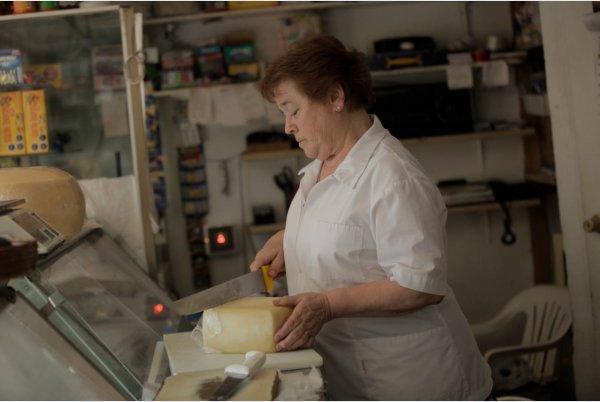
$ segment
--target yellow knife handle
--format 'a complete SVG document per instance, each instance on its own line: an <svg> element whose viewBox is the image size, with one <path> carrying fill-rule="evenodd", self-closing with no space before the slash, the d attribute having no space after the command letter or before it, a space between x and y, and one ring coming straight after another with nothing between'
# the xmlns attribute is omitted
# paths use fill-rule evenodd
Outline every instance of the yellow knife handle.
<svg viewBox="0 0 600 402"><path fill-rule="evenodd" d="M273 279L269 274L269 265L264 265L260 268L262 272L263 281L265 285L265 290L266 288L267 292L272 293L273 289ZM278 277L279 276L285 273L285 267L283 267L283 270L279 273Z"/></svg>
<svg viewBox="0 0 600 402"><path fill-rule="evenodd" d="M265 285L265 289L270 293L272 292L273 288L273 279L269 274L269 265L262 265L261 268L263 279Z"/></svg>

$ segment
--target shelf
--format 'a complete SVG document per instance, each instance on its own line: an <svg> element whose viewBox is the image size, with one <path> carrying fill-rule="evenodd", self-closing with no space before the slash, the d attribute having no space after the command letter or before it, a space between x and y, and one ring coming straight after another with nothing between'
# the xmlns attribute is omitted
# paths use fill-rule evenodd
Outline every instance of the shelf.
<svg viewBox="0 0 600 402"><path fill-rule="evenodd" d="M459 205L447 206L448 213L458 213L481 212L486 211L501 210L501 205L496 202L486 202L484 203L480 203ZM507 203L509 207L521 208L537 206L541 204L540 199L536 198L534 199L529 199L510 201Z"/></svg>
<svg viewBox="0 0 600 402"><path fill-rule="evenodd" d="M446 80L446 71L450 64L440 64L438 65L424 66L406 67L388 70L375 70L371 71L371 76L374 81L386 79L402 78L404 76L436 76L441 80ZM474 69L479 69L491 62L492 61L485 61L483 62L475 62L469 65ZM520 58L511 58L504 60L510 65L522 64L523 60ZM502 59L498 60L491 60L494 61L501 61Z"/></svg>
<svg viewBox="0 0 600 402"><path fill-rule="evenodd" d="M545 173L527 173L524 178L528 181L541 184L553 186L556 186L556 176Z"/></svg>
<svg viewBox="0 0 600 402"><path fill-rule="evenodd" d="M484 202L482 203L478 203L448 206L448 213L454 214L459 213L484 212L487 211L501 210L501 205L496 202ZM285 222L276 222L278 223L259 225L249 225L248 230L250 234L267 234L276 232L285 228ZM528 199L511 201L507 203L510 208L527 208L541 205L540 199L537 198L533 199Z"/></svg>
<svg viewBox="0 0 600 402"><path fill-rule="evenodd" d="M286 158L305 157L304 153L302 149L287 149L283 150L279 150L260 152L242 153L242 159L249 161L254 160L258 160L279 159Z"/></svg>
<svg viewBox="0 0 600 402"><path fill-rule="evenodd" d="M67 16L72 16L110 12L117 12L122 7L115 5L111 5L109 6L92 6L79 8L60 10L42 11L20 14L15 14L0 16L0 23L4 22L20 20L27 20L43 18L59 18Z"/></svg>
<svg viewBox="0 0 600 402"><path fill-rule="evenodd" d="M389 70L377 70L371 71L371 76L374 81L387 79L394 80L411 76L416 76L426 78L434 75L441 80L445 81L446 77L445 73L448 65L425 66L411 67ZM186 87L153 91L148 94L157 98L166 97L184 98L189 98L190 91L195 88L208 88L222 86L239 85L243 85L253 81L247 82L216 83L212 85L194 85ZM488 62L480 62L471 64L472 68L480 68ZM517 64L521 61L510 61L509 59L508 64Z"/></svg>
<svg viewBox="0 0 600 402"><path fill-rule="evenodd" d="M258 225L249 225L248 228L250 234L265 234L272 233L276 232L285 228L285 222L275 222L277 223Z"/></svg>
<svg viewBox="0 0 600 402"><path fill-rule="evenodd" d="M481 132L477 132L457 134L414 138L405 138L400 141L405 145L450 143L455 142L481 140L490 140L502 138L516 137L534 135L536 131L532 128L521 128L510 130L500 130ZM264 160L299 157L305 157L304 153L302 149L288 149L282 150L246 153L242 153L242 159L248 161Z"/></svg>
<svg viewBox="0 0 600 402"><path fill-rule="evenodd" d="M145 20L143 25L156 25L194 21L212 20L224 18L240 18L250 16L272 14L280 14L292 12L327 10L328 9L352 7L379 4L385 4L385 2L354 2L337 1L333 2L316 2L296 4L286 2L282 5L267 7L261 7L244 9L209 12L200 12L192 14L152 18Z"/></svg>
<svg viewBox="0 0 600 402"><path fill-rule="evenodd" d="M533 135L535 134L535 128L524 127L526 128L520 128L508 130L498 130L478 132L444 135L431 136L425 137L400 139L404 145L427 144L445 143L480 140L487 140L511 137L517 137Z"/></svg>

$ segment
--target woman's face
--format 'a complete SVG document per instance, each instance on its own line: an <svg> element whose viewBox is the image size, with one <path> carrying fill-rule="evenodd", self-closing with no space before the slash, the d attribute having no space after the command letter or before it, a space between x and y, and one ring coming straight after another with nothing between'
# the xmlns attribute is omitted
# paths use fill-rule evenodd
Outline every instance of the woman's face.
<svg viewBox="0 0 600 402"><path fill-rule="evenodd" d="M287 80L278 85L274 92L275 103L285 117L285 132L293 135L308 158L326 160L336 153L339 140L334 135L337 118L335 108L340 106L334 101L318 102L310 99L302 92L298 90L293 81Z"/></svg>

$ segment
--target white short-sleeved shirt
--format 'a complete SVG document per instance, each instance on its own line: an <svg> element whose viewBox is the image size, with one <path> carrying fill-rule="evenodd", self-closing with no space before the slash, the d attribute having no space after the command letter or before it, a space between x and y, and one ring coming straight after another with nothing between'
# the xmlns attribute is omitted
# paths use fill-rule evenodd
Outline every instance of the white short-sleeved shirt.
<svg viewBox="0 0 600 402"><path fill-rule="evenodd" d="M373 125L359 140L333 174L316 184L322 161L315 160L299 172L304 175L288 212L284 241L285 264L289 293L316 292L365 283L387 278L409 289L446 296L442 303L396 317L374 318L369 317L336 319L325 324L317 337L316 348L323 355L325 377L330 398L347 400L368 399L483 400L491 393L491 376L489 368L482 358L469 327L446 280L446 209L437 187L430 181L417 161L373 116Z"/></svg>

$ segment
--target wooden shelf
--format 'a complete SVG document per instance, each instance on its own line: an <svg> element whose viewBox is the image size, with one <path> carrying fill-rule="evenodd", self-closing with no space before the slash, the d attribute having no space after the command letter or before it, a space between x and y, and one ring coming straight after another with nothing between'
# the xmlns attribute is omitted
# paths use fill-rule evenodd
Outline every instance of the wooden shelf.
<svg viewBox="0 0 600 402"><path fill-rule="evenodd" d="M283 149L285 150L280 150L260 152L242 153L242 159L247 161L258 160L279 159L286 158L305 157L304 153L302 149Z"/></svg>
<svg viewBox="0 0 600 402"><path fill-rule="evenodd" d="M496 202L486 202L484 203L479 203L460 205L447 206L448 213L460 213L481 212L486 211L501 210L501 205ZM528 199L511 201L507 203L509 207L520 208L531 207L540 205L541 203L540 199L537 198L533 199Z"/></svg>
<svg viewBox="0 0 600 402"><path fill-rule="evenodd" d="M326 2L318 2L295 4L292 2L285 2L281 5L268 7L262 7L234 10L230 10L210 12L200 12L191 14L152 18L149 18L144 21L144 25L157 25L195 21L203 21L227 18L239 18L251 16L271 14L282 14L292 12L298 12L316 10L314 11L322 10L380 4L385 4L386 2L377 1L361 2L352 2L340 1Z"/></svg>
<svg viewBox="0 0 600 402"><path fill-rule="evenodd" d="M258 225L250 225L248 226L248 230L250 234L265 234L277 232L285 227L285 222L275 222L277 223Z"/></svg>

